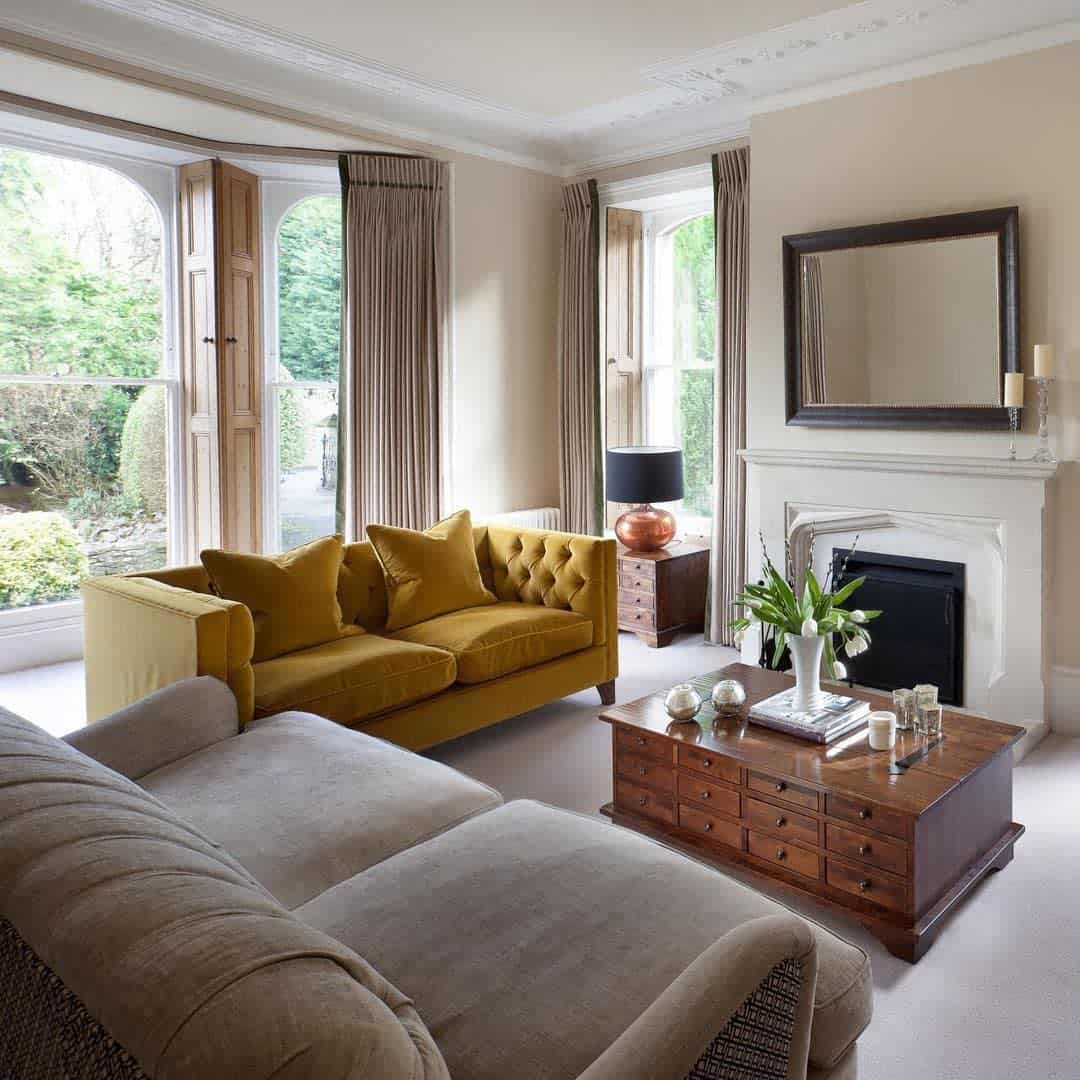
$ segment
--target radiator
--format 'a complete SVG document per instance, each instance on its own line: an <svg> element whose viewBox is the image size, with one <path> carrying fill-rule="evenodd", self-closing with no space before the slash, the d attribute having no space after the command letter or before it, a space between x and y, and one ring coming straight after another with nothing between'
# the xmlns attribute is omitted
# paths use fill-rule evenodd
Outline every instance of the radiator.
<svg viewBox="0 0 1080 1080"><path fill-rule="evenodd" d="M560 510L556 507L540 507L486 515L484 520L488 523L512 524L527 528L533 528L557 531L560 526Z"/></svg>

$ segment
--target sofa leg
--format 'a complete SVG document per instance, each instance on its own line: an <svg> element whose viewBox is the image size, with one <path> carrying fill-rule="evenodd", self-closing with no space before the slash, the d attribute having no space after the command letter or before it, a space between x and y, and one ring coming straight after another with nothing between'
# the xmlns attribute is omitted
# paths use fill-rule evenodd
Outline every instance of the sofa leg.
<svg viewBox="0 0 1080 1080"><path fill-rule="evenodd" d="M615 680L611 680L597 686L602 705L609 706L615 704Z"/></svg>

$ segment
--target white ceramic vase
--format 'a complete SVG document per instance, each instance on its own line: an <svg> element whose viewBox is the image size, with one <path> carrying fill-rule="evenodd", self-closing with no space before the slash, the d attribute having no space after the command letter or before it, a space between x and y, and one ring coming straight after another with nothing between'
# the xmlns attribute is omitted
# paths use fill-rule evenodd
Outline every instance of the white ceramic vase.
<svg viewBox="0 0 1080 1080"><path fill-rule="evenodd" d="M820 686L820 675L824 644L823 635L807 636L790 635L787 640L794 668L796 681L795 710L803 712L811 712L820 708L824 702L824 694Z"/></svg>

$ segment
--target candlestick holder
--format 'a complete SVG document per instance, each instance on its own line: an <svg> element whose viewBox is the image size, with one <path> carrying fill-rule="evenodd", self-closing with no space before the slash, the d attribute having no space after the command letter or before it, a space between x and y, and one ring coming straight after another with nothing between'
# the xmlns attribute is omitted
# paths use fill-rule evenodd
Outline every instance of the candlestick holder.
<svg viewBox="0 0 1080 1080"><path fill-rule="evenodd" d="M1037 384L1039 421L1038 444L1032 460L1036 462L1052 464L1056 463L1056 459L1050 449L1047 424L1049 388L1054 379L1047 377L1036 376L1032 379Z"/></svg>
<svg viewBox="0 0 1080 1080"><path fill-rule="evenodd" d="M1016 437L1019 426L1019 419L1020 411L1019 407L1012 406L1008 408L1011 435L1010 440L1009 455L1009 460L1013 461L1017 460L1016 445Z"/></svg>

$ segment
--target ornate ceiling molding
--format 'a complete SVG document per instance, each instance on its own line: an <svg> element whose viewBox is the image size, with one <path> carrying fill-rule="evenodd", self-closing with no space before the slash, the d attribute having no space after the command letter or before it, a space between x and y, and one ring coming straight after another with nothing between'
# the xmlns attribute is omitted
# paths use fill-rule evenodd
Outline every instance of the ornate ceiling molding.
<svg viewBox="0 0 1080 1080"><path fill-rule="evenodd" d="M350 118L376 132L480 154L565 175L717 143L746 133L753 113L968 64L1080 38L1075 0L868 0L642 68L642 92L551 118L520 109L250 20L220 13L194 0L62 0L43 8L37 0L5 0L0 25L144 68L335 119Z"/></svg>

